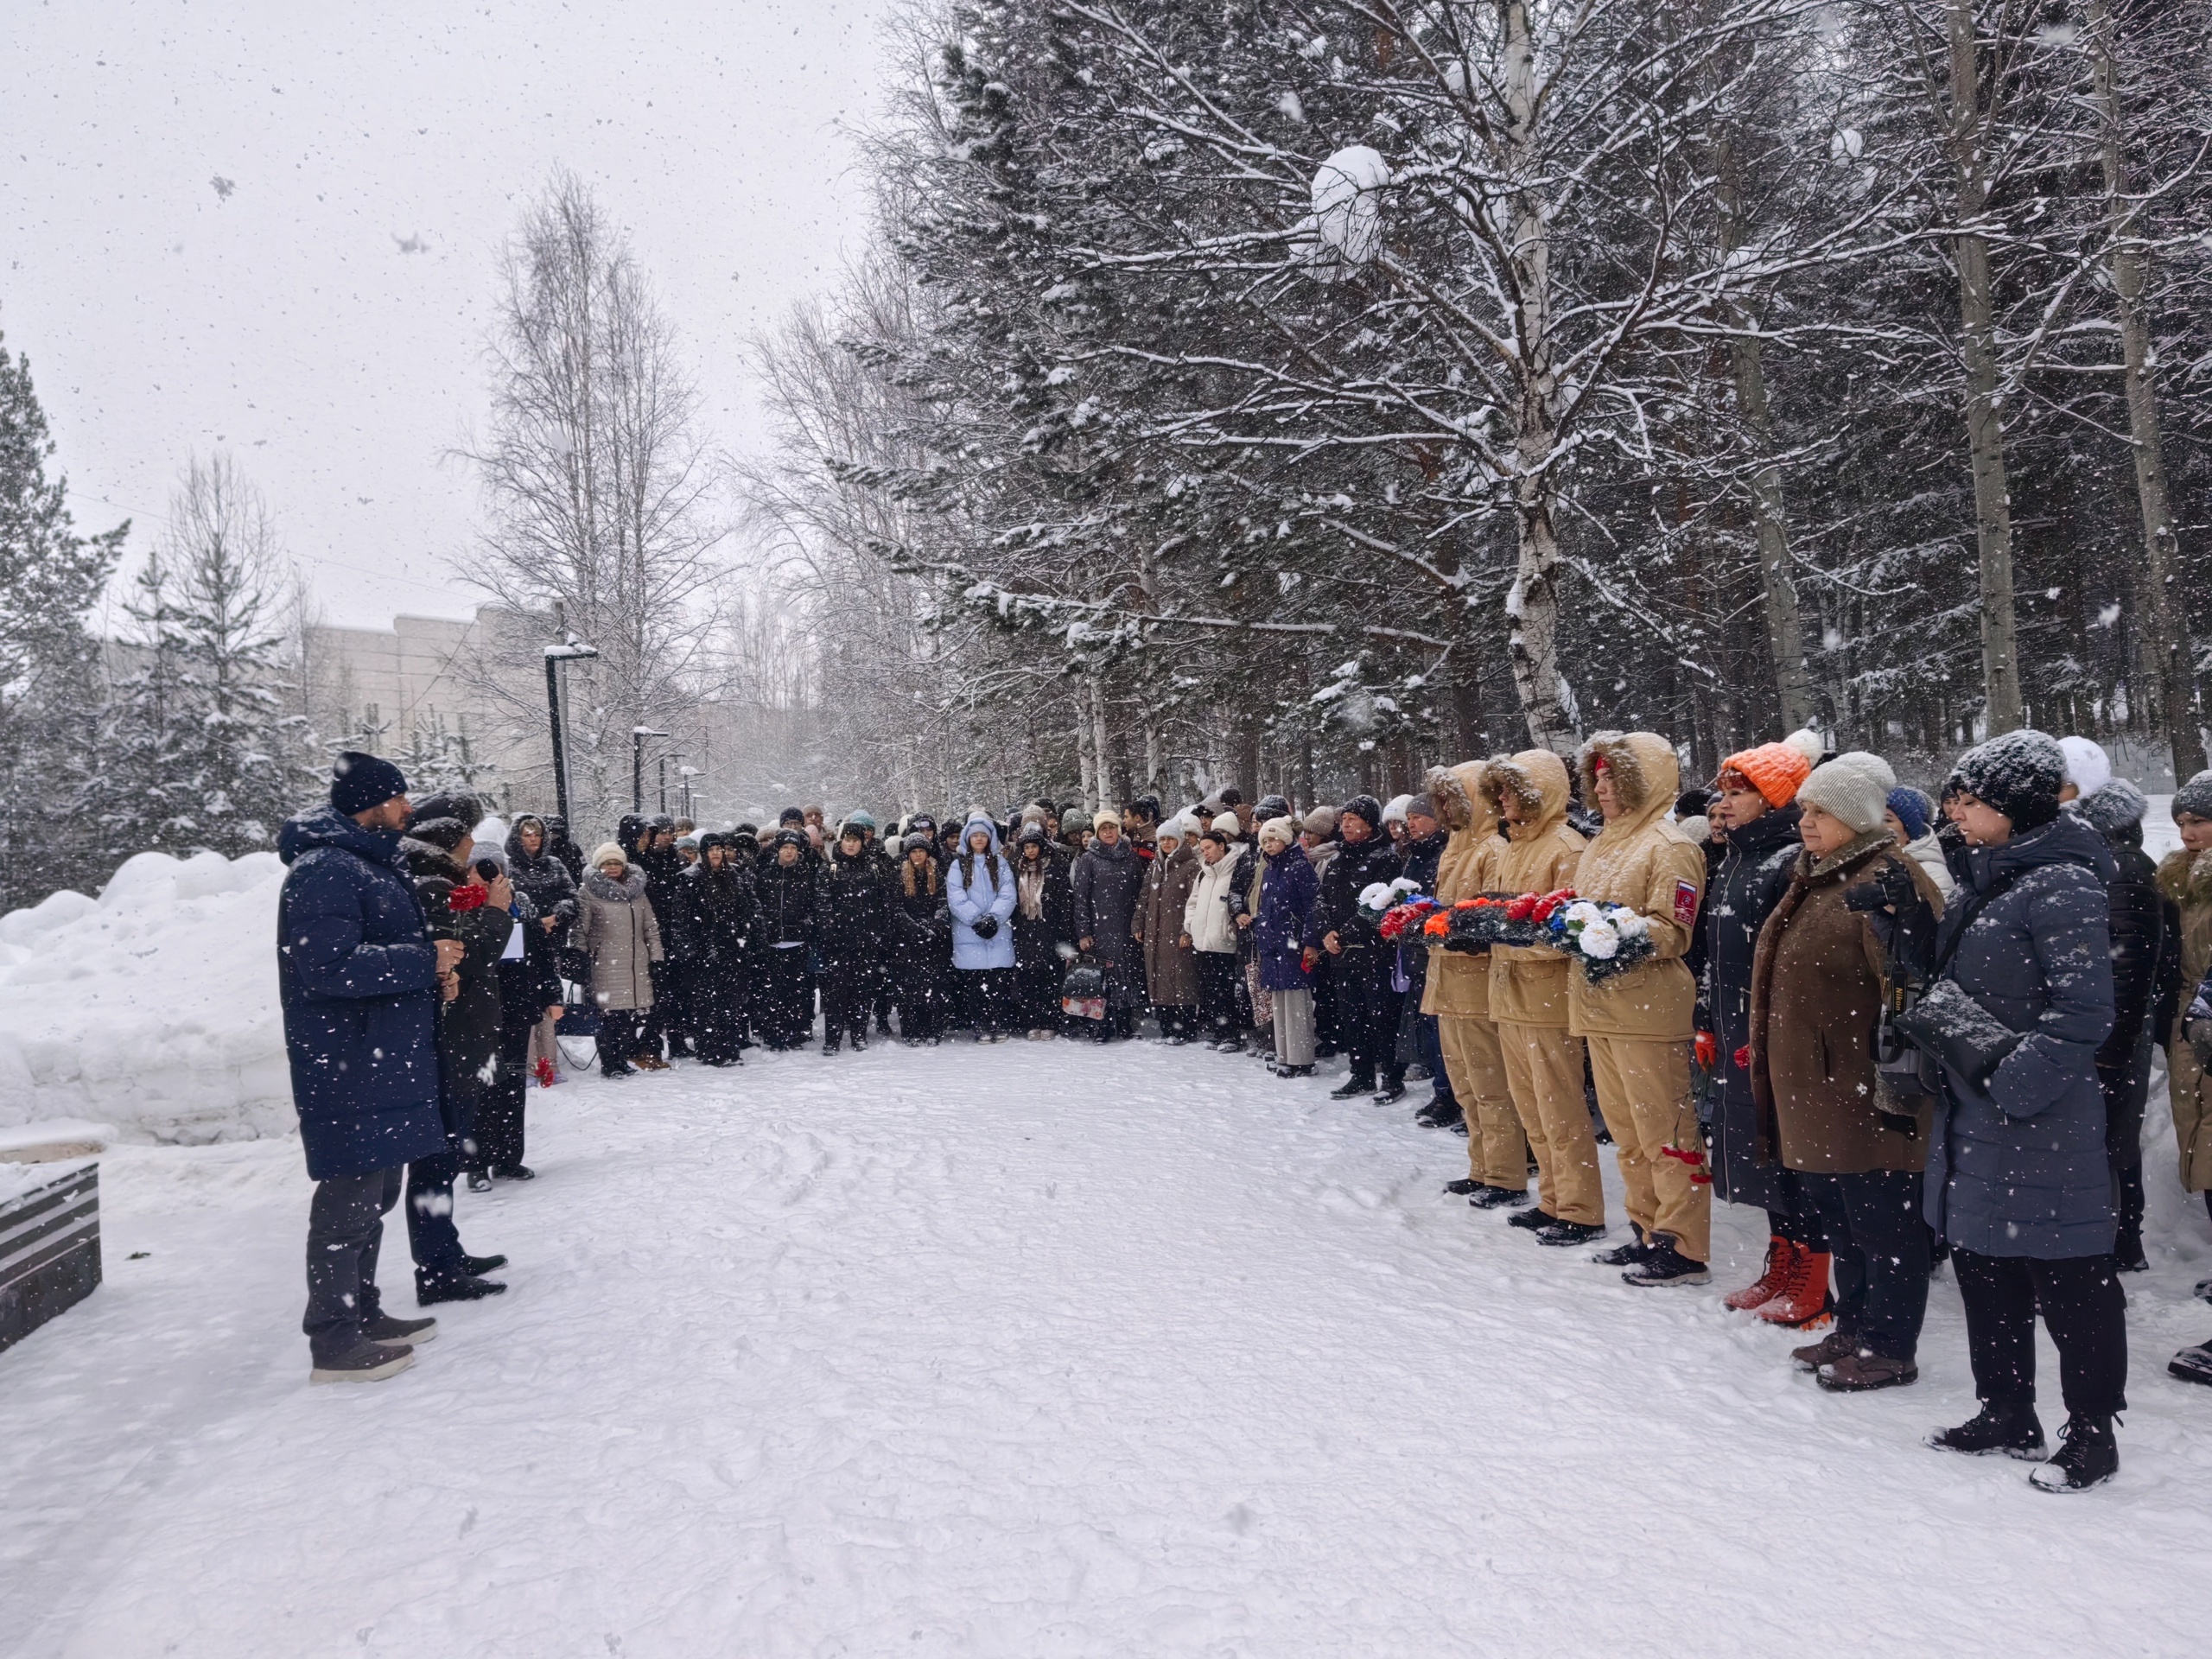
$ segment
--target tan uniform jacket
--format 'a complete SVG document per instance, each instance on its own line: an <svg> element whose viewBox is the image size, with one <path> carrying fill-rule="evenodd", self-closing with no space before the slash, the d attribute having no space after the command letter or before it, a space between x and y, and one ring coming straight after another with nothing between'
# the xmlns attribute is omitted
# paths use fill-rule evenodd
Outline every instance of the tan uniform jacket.
<svg viewBox="0 0 2212 1659"><path fill-rule="evenodd" d="M1484 816L1478 804L1483 762L1464 762L1448 771L1431 773L1429 792L1452 833L1440 863L1435 897L1444 906L1495 887L1491 885L1493 859L1506 845L1495 831L1495 816ZM1421 1014L1489 1018L1490 972L1486 957L1431 946Z"/></svg>
<svg viewBox="0 0 2212 1659"><path fill-rule="evenodd" d="M1534 822L1510 825L1507 842L1494 858L1495 891L1544 893L1572 886L1587 842L1564 818L1569 798L1566 766L1557 755L1532 750L1491 764L1484 786L1493 799L1509 789L1533 804L1539 815ZM1490 1007L1494 1020L1540 1027L1565 1028L1569 1025L1569 976L1580 976L1575 965L1556 952L1541 947L1497 946L1491 952Z"/></svg>
<svg viewBox="0 0 2212 1659"><path fill-rule="evenodd" d="M1707 876L1703 851L1666 817L1679 789L1679 764L1670 747L1651 734L1602 734L1592 739L1585 754L1604 756L1620 791L1624 810L1583 851L1572 884L1580 898L1632 907L1649 921L1656 957L1592 987L1578 966L1569 973L1569 1027L1576 1035L1686 1042L1694 1035L1696 982L1681 960L1691 943ZM1585 798L1594 798L1595 774L1586 760Z"/></svg>

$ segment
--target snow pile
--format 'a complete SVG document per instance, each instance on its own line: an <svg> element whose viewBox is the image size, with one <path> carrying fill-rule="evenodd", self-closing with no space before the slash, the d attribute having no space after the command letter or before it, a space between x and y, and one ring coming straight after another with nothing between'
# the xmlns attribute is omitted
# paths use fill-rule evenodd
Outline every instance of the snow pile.
<svg viewBox="0 0 2212 1659"><path fill-rule="evenodd" d="M276 902L284 869L274 853L255 853L233 861L207 851L185 860L149 852L126 861L96 900L70 890L0 918L0 1130L50 1119L92 1120L127 1136L194 1144L288 1133L295 1124L283 1050L274 949Z"/></svg>

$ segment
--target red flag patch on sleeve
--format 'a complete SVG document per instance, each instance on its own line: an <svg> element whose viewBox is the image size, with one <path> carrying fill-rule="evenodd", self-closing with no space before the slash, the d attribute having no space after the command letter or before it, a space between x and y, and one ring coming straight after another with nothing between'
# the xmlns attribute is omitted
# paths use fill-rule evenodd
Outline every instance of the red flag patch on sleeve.
<svg viewBox="0 0 2212 1659"><path fill-rule="evenodd" d="M1685 926L1692 925L1696 918L1700 896L1696 884L1686 880L1678 880L1675 884L1673 908L1674 920Z"/></svg>

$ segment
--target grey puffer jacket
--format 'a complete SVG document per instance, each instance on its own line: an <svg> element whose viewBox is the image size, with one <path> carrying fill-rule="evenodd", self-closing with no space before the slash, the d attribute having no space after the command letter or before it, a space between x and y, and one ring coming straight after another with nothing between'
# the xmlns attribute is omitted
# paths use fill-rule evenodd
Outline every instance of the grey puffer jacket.
<svg viewBox="0 0 2212 1659"><path fill-rule="evenodd" d="M1959 940L1944 973L1997 1020L2024 1037L1992 1075L1986 1095L1948 1069L1934 1119L1925 1190L1928 1222L1956 1248L1997 1256L2064 1259L2108 1254L2115 1243L2104 1103L2094 1060L2114 1020L2106 889L2114 865L2102 838L2069 813L1998 847L1970 849L1961 889L1944 914L1939 950ZM1980 897L2009 876L2009 886L1985 904Z"/></svg>

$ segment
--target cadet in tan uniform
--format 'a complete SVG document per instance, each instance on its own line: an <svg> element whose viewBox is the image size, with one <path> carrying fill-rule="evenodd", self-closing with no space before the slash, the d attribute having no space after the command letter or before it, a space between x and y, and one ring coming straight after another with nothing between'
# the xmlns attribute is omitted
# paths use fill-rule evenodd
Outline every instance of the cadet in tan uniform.
<svg viewBox="0 0 2212 1659"><path fill-rule="evenodd" d="M1605 732L1594 734L1580 753L1582 787L1605 818L1604 830L1580 855L1573 885L1580 899L1630 906L1647 919L1656 956L1594 987L1578 966L1568 975L1570 1030L1586 1040L1599 1106L1616 1145L1637 1240L1599 1258L1627 1268L1624 1280L1637 1286L1704 1283L1709 1279L1711 1178L1691 1090L1688 1058L1694 1028L1695 982L1681 959L1692 940L1707 874L1702 851L1666 817L1679 788L1679 764L1671 745L1656 734Z"/></svg>
<svg viewBox="0 0 2212 1659"><path fill-rule="evenodd" d="M1480 1208L1526 1203L1529 1146L1511 1096L1496 1028L1490 1019L1490 968L1485 957L1431 946L1421 1013L1438 1016L1440 1045L1454 1096L1459 1101L1468 1131L1470 1175L1449 1184L1446 1191L1466 1195ZM1440 864L1435 896L1443 906L1494 888L1491 873L1492 859L1505 849L1493 813L1476 803L1484 763L1466 761L1452 769L1433 768L1427 778L1427 792L1451 835Z"/></svg>
<svg viewBox="0 0 2212 1659"><path fill-rule="evenodd" d="M1539 1165L1537 1208L1512 1218L1512 1225L1533 1228L1541 1242L1580 1243L1604 1227L1604 1201L1596 1142L1586 1103L1584 1044L1569 1028L1569 975L1580 971L1559 953L1545 949L1500 945L1490 951L1490 1003L1510 1092ZM1483 771L1479 793L1484 814L1506 820L1506 843L1491 856L1494 892L1545 893L1571 886L1587 842L1565 821L1571 789L1566 763L1549 750L1534 750L1492 760Z"/></svg>

